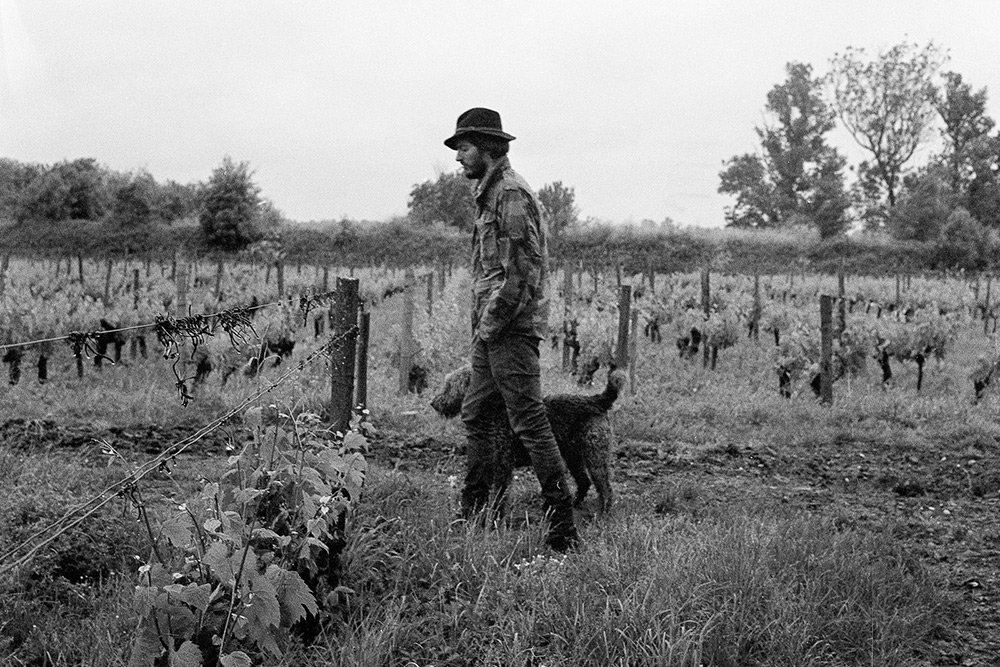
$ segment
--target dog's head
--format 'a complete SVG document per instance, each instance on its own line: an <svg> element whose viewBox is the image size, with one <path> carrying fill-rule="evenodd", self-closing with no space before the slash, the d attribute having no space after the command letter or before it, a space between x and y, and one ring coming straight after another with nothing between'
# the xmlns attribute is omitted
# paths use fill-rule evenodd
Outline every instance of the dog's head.
<svg viewBox="0 0 1000 667"><path fill-rule="evenodd" d="M452 418L460 414L463 402L471 376L471 367L465 366L449 373L445 377L444 384L431 401L432 408L440 415L445 418Z"/></svg>

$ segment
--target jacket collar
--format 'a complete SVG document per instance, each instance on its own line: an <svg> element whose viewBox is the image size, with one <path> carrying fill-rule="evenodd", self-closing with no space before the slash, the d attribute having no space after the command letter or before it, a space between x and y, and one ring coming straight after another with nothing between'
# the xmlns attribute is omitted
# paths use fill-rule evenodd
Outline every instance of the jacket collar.
<svg viewBox="0 0 1000 667"><path fill-rule="evenodd" d="M494 163L479 181L475 190L475 201L479 202L480 200L489 189L493 182L497 180L504 171L510 168L509 157L503 156L494 162Z"/></svg>

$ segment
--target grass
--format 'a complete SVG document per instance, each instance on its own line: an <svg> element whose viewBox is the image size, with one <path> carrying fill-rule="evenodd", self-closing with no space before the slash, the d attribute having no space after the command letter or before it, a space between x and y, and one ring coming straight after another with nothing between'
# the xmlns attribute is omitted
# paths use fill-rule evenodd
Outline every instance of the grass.
<svg viewBox="0 0 1000 667"><path fill-rule="evenodd" d="M345 565L350 589L336 619L316 645L290 648L283 664L308 665L696 665L913 665L913 653L943 620L940 586L892 537L892 525L858 526L826 514L784 512L774 507L702 507L697 500L708 491L695 479L653 479L650 496L622 503L611 518L583 526L585 548L562 560L544 548L535 493L523 476L514 497L515 525L489 532L454 524L456 492L442 473L375 470L352 520ZM613 419L623 446L681 461L767 450L790 461L835 453L838 443L863 440L875 454L901 454L923 460L944 450L961 462L991 458L1000 439L996 392L974 407L966 371L987 342L973 327L962 335L943 368L929 367L923 392L915 392L915 369L895 364L896 387L882 390L876 369L836 384L834 406L820 406L804 386L791 400L779 397L768 344L745 341L721 355L715 372L679 359L672 345L639 340L635 393L627 392L617 403ZM137 555L146 556L142 530L116 507L34 563L37 576L6 582L0 598L0 662L15 665L125 665L136 622L130 603ZM153 355L124 369L88 367L81 381L70 362L49 370L53 381L41 387L28 379L0 393L0 412L24 419L51 420L61 425L205 424L285 369L278 367L257 381L239 378L223 388L213 379L186 409L179 402L169 364ZM0 481L7 491L0 502L0 549L122 475L90 452L0 450ZM377 428L460 445L462 424L440 420L429 408L426 396L399 396L391 358L399 305L392 301L374 312L368 398ZM329 380L320 363L260 401L321 410ZM180 489L166 482L157 488L163 496L179 493L212 472L211 460L185 458L175 473ZM558 368L558 351L545 349L543 357L545 391L583 391ZM433 350L432 386L464 352L460 343ZM81 554L93 560L85 576L71 576L64 566ZM996 480L968 479L983 495L997 492ZM304 356L314 343L305 340L295 354Z"/></svg>
<svg viewBox="0 0 1000 667"><path fill-rule="evenodd" d="M365 666L406 664L489 665L721 665L757 665L906 664L911 646L935 626L939 602L920 568L886 536L839 530L807 516L735 511L707 517L696 522L679 516L651 518L639 508L625 506L607 523L585 527L583 551L560 558L544 551L540 526L486 531L448 521L455 511L452 494L429 476L377 473L352 525L345 583L353 589L341 626L328 637L329 648L313 648L310 664Z"/></svg>

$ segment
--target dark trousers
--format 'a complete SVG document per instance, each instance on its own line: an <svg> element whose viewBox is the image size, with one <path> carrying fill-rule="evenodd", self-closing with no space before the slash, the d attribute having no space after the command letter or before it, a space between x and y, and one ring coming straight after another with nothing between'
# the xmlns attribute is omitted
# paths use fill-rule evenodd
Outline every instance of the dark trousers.
<svg viewBox="0 0 1000 667"><path fill-rule="evenodd" d="M467 515L486 507L494 480L495 442L494 424L497 411L505 409L510 425L529 453L534 471L540 484L545 507L551 522L550 536L575 538L571 496L567 484L567 470L558 449L542 400L538 339L517 335L506 335L499 340L486 343L477 338L472 345L470 382L462 407L462 418L468 434L467 471L462 496L462 512Z"/></svg>

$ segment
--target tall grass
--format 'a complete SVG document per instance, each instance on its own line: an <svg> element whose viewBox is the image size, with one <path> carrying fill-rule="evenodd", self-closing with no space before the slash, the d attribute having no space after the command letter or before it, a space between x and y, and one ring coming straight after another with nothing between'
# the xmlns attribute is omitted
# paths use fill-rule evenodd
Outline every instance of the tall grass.
<svg viewBox="0 0 1000 667"><path fill-rule="evenodd" d="M934 625L939 602L920 567L886 536L835 530L832 524L812 517L740 510L716 514L697 522L682 518L654 518L624 506L611 521L584 528L585 547L578 553L557 557L544 551L541 526L490 531L449 521L455 509L448 487L429 475L381 474L375 476L352 524L345 583L353 589L340 627L330 631L329 648L311 652L316 663L363 667L399 664L633 666L835 665L840 664L907 665L914 647Z"/></svg>

